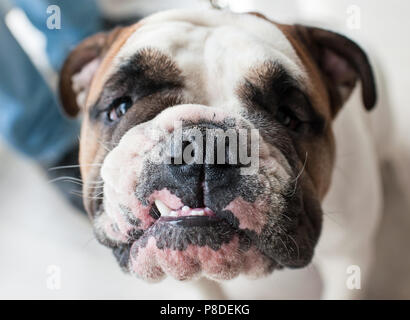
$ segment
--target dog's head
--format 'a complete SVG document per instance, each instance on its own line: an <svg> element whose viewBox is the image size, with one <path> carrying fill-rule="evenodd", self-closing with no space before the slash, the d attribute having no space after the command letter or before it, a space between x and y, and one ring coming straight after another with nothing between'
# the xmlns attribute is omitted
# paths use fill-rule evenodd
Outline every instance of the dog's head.
<svg viewBox="0 0 410 320"><path fill-rule="evenodd" d="M229 279L241 273L259 277L281 267L298 268L310 263L321 229L321 202L330 185L335 150L332 132L332 121L360 78L362 83L363 103L368 110L375 104L375 91L372 72L365 54L356 44L341 35L315 28L277 24L258 14L237 14L211 10L207 11L170 11L153 15L134 25L89 37L71 53L62 69L60 87L63 105L68 114L75 115L81 110L83 118L80 151L80 163L83 182L84 201L98 240L113 249L121 267L142 278L156 280L167 274L179 279L189 279L201 274L216 279Z"/></svg>

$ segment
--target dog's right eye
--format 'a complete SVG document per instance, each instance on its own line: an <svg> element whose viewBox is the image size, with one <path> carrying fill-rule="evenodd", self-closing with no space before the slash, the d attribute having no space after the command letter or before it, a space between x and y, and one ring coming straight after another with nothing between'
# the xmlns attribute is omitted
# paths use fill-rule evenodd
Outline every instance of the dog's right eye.
<svg viewBox="0 0 410 320"><path fill-rule="evenodd" d="M133 104L132 100L129 96L125 96L116 99L113 101L107 110L107 120L110 122L114 122L116 121L124 115L132 105Z"/></svg>

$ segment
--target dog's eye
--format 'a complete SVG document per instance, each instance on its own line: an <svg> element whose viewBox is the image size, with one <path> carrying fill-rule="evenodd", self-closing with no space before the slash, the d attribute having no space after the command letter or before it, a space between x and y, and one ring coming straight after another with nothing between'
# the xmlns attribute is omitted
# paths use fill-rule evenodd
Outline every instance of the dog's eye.
<svg viewBox="0 0 410 320"><path fill-rule="evenodd" d="M114 122L116 121L124 115L132 105L133 104L132 100L129 96L125 96L116 99L112 102L107 111L107 120L110 122Z"/></svg>
<svg viewBox="0 0 410 320"><path fill-rule="evenodd" d="M295 116L292 113L287 107L280 107L277 112L276 114L276 118L278 122L282 124L284 126L292 130L297 130L301 123L301 121Z"/></svg>

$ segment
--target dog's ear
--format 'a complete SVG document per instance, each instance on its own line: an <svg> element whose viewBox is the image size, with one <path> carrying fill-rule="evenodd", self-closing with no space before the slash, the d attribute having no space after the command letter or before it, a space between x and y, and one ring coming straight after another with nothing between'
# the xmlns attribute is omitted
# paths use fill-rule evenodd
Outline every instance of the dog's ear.
<svg viewBox="0 0 410 320"><path fill-rule="evenodd" d="M100 64L105 54L118 35L122 28L118 27L110 32L102 32L89 37L82 41L69 55L65 61L60 72L59 85L59 90L60 100L64 110L67 115L73 117L77 115L80 110L84 105L92 79Z"/></svg>
<svg viewBox="0 0 410 320"><path fill-rule="evenodd" d="M325 78L329 93L332 107L333 114L336 115L350 95L354 88L358 79L360 79L362 84L362 95L363 103L366 109L370 110L375 106L376 100L376 91L375 82L371 66L365 53L356 43L345 37L337 33L318 28L296 25L295 27L299 38L303 41Z"/></svg>

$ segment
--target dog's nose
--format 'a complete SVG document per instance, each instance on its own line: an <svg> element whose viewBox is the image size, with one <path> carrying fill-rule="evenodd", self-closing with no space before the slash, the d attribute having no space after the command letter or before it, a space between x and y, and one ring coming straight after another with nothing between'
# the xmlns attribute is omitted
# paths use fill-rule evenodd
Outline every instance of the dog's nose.
<svg viewBox="0 0 410 320"><path fill-rule="evenodd" d="M218 139L214 134L209 131L201 130L201 136L193 138L188 136L178 147L173 149L170 163L166 165L167 174L173 181L173 185L178 185L182 188L190 187L196 189L197 201L202 201L201 205L203 205L208 195L217 193L227 188L236 180L236 176L239 175L237 151L238 144L237 143L236 136L224 139ZM178 148L178 153L174 150Z"/></svg>

